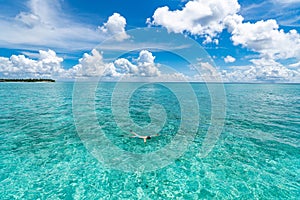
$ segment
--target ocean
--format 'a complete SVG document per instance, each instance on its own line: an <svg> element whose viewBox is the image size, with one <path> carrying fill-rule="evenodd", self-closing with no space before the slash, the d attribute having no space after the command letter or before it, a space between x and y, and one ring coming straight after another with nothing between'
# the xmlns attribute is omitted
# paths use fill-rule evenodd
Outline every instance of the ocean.
<svg viewBox="0 0 300 200"><path fill-rule="evenodd" d="M295 84L217 84L218 91L213 92L208 84L197 83L100 83L94 88L95 84L83 83L58 82L54 83L0 83L0 199L298 199L300 195L300 86ZM131 130L138 134L154 136L145 143L142 139L132 137Z"/></svg>

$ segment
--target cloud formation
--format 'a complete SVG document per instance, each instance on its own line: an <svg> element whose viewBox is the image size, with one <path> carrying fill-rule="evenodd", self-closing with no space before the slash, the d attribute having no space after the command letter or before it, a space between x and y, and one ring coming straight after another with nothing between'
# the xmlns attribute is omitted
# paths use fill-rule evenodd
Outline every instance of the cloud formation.
<svg viewBox="0 0 300 200"><path fill-rule="evenodd" d="M300 57L300 34L295 30L290 30L288 33L278 27L277 21L272 19L253 23L245 22L243 16L239 15L238 13L240 6L237 0L213 0L209 1L199 0L193 0L186 3L182 10L171 11L167 6L158 8L152 16L153 20L147 19L147 22L151 25L157 25L165 27L169 32L182 33L187 32L193 35L199 35L205 37L204 43L208 43L218 41L211 39L226 28L231 35L231 39L234 45L240 45L253 51L260 53L262 57L268 57L276 59L285 59L297 57ZM289 0L288 2L295 2L295 0Z"/></svg>
<svg viewBox="0 0 300 200"><path fill-rule="evenodd" d="M37 60L35 60L28 58L23 55L13 55L9 58L4 57L0 57L0 73L5 77L12 77L16 78L20 77L25 78L40 77L38 78L47 77L58 77L65 72L61 64L63 62L63 58L57 56L55 52L51 50L46 51L40 50L39 55Z"/></svg>
<svg viewBox="0 0 300 200"><path fill-rule="evenodd" d="M180 10L171 11L169 7L165 6L163 7L157 8L152 16L153 20L147 19L148 24L161 26L166 27L168 31L178 33L182 33L187 32L194 35L206 36L208 41L213 41L211 38L216 36L218 33L222 32L225 27L224 21L227 16L232 16L238 12L240 8L240 6L236 0L212 0L208 1L204 0L194 0L186 3L184 7Z"/></svg>
<svg viewBox="0 0 300 200"><path fill-rule="evenodd" d="M287 32L279 28L279 26L275 20L263 20L255 22L256 23L244 22L243 16L235 15L230 17L226 18L225 22L228 30L231 34L231 39L236 46L240 45L255 52L259 53L259 59L250 60L252 65L243 67L246 69L233 69L230 73L226 73L227 78L231 81L261 81L284 82L300 82L299 69L292 69L281 64L280 62L289 59L295 59L296 63L289 65L295 67L300 60L300 36L298 32L293 29Z"/></svg>
<svg viewBox="0 0 300 200"><path fill-rule="evenodd" d="M134 77L132 76L143 77L155 77L160 76L161 73L159 69L159 65L154 62L155 58L150 51L144 50L140 51L138 58L131 61L125 58L120 58L112 62L107 63L103 61L103 55L97 50L94 48L90 54L85 53L81 59L79 59L79 64L75 65L73 68L69 69L66 73L68 77L97 77L99 76L115 78L122 76L129 76Z"/></svg>
<svg viewBox="0 0 300 200"><path fill-rule="evenodd" d="M275 61L271 59L262 58L260 59L255 59L251 60L252 64L248 66L232 67L232 70L228 71L224 70L222 72L223 80L231 82L300 82L300 72L299 68L295 70L290 69Z"/></svg>
<svg viewBox="0 0 300 200"><path fill-rule="evenodd" d="M102 53L95 49L93 49L90 54L86 53L78 60L78 64L69 69L64 69L62 66L63 58L57 56L53 50L44 51L40 49L37 59L31 59L22 55L13 55L9 58L4 57L0 57L0 73L1 77L10 78L43 78L68 79L98 77L103 77L112 80L117 80L122 77L131 78L126 80L149 81L192 81L219 82L223 81L228 82L295 82L300 82L300 72L299 63L291 64L288 68L272 59L261 58L251 60L252 64L247 66L233 67L229 70L222 70L219 72L210 64L206 62L199 62L200 75L188 76L176 71L162 74L159 63L155 63L155 58L150 51L144 50L140 51L138 57L130 60L121 57L113 62L104 62Z"/></svg>
<svg viewBox="0 0 300 200"><path fill-rule="evenodd" d="M113 15L109 17L107 22L102 25L104 26L98 27L99 31L109 36L111 36L118 41L122 41L129 38L129 34L128 36L125 30L126 23L126 19L118 13L114 13Z"/></svg>
<svg viewBox="0 0 300 200"><path fill-rule="evenodd" d="M36 77L40 78L47 77L62 79L66 78L70 79L82 77L106 77L117 78L122 76L135 77L157 77L161 75L159 68L159 64L155 63L155 58L152 53L146 50L142 50L137 58L130 61L124 58L120 58L112 62L104 62L102 53L95 49L93 49L90 54L84 53L82 58L78 59L78 64L69 69L64 69L62 66L63 58L57 56L53 50L44 51L40 49L38 57L36 60L28 58L23 55L13 55L9 58L4 57L0 57L0 74L2 77L13 78L11 77L18 78L18 77L25 78L29 78Z"/></svg>
<svg viewBox="0 0 300 200"><path fill-rule="evenodd" d="M83 57L79 59L79 64L78 64L74 66L70 69L65 72L66 73L61 76L64 76L68 78L85 77L91 77L106 76L115 77L120 75L116 71L115 66L111 63L106 63L103 61L103 57L101 53L95 49L92 49L91 54L85 53L84 53Z"/></svg>
<svg viewBox="0 0 300 200"><path fill-rule="evenodd" d="M210 1L198 0L192 0L187 2L181 10L177 10L171 11L167 6L156 9L151 19L147 19L147 24L165 27L168 31L178 33L188 33L192 35L204 37L204 44L215 42L218 45L218 34L226 29L231 34L230 38L235 46L240 46L259 54L259 59L249 60L253 64L242 68L237 71L233 67L231 72L224 70L225 78L232 81L238 80L243 82L242 78L246 81L289 81L289 77L292 81L299 80L298 69L290 69L294 66L298 66L300 59L300 36L298 32L293 29L286 32L280 28L276 20L272 19L253 22L245 22L244 17L239 14L240 6L237 0L214 0ZM281 62L288 59L294 59L296 63L290 64L290 68L283 66ZM231 63L237 60L229 55L224 58L225 63ZM280 3L285 4L294 4L300 0L287 0ZM277 0L273 1L278 3Z"/></svg>
<svg viewBox="0 0 300 200"><path fill-rule="evenodd" d="M229 70L223 70L222 74L227 79L233 81L239 80L244 81L299 81L300 46L300 34L295 30L284 31L274 19L246 22L239 12L240 6L236 0L213 0L209 1L199 0L193 0L187 2L182 9L172 11L167 7L157 8L151 19L146 20L149 24L166 27L170 32L181 33L187 33L205 38L203 43L219 43L218 34L226 29L230 34L233 45L242 47L252 51L258 53L257 59L250 60L251 64L243 67L233 67ZM93 29L84 24L75 23L69 16L63 14L59 0L28 0L28 11L21 11L14 17L3 19L0 14L0 45L4 48L15 48L34 49L41 47L72 50L77 49L91 49L97 43L108 37L113 36L116 44L130 37L125 31L126 19L118 13L113 13L101 27ZM140 52L136 59L121 58L111 62L104 62L102 53L97 50L92 50L90 54L86 53L78 60L78 64L69 69L64 69L62 65L63 59L57 56L53 50L45 51L41 50L34 60L30 54L20 55L14 55L8 58L0 57L0 72L3 76L38 77L65 77L69 78L101 76L110 77L130 76L166 78L178 77L187 78L182 73L166 75L162 73L159 64L155 63L155 57L151 52L144 50ZM229 55L224 58L225 63L232 63L237 59ZM299 0L285 0L284 4L294 5ZM126 46L117 47L109 45L108 49L119 48L126 48ZM137 45L128 40L131 45ZM282 63L288 63L285 67Z"/></svg>
<svg viewBox="0 0 300 200"><path fill-rule="evenodd" d="M224 62L227 63L231 63L235 62L236 59L233 57L229 55L228 55L224 58Z"/></svg>
<svg viewBox="0 0 300 200"><path fill-rule="evenodd" d="M127 59L123 58L118 59L113 62L109 62L107 63L103 61L103 56L98 50L94 49L91 52L91 54L85 53L81 59L79 59L79 63L72 68L66 71L65 75L68 77L99 77L99 76L116 78L122 76L135 77L133 76L144 77L156 77L160 75L159 65L154 62L155 58L152 53L146 50L142 50L139 54L138 58L131 61Z"/></svg>
<svg viewBox="0 0 300 200"><path fill-rule="evenodd" d="M107 23L105 23L101 30L108 34L103 34L97 27L93 28L87 24L77 22L72 18L75 18L64 13L61 7L60 0L28 0L26 4L29 11L21 11L14 17L0 16L0 46L6 48L29 49L46 48L59 49L67 51L78 50L91 50L95 45L111 36L110 34L116 34L116 40L122 40L128 38L128 36L125 31L126 22L125 18L116 13L110 17Z"/></svg>
<svg viewBox="0 0 300 200"><path fill-rule="evenodd" d="M124 58L117 59L114 63L117 68L118 71L122 71L124 75L124 73L128 75L146 77L153 77L160 76L161 73L159 69L159 65L154 62L155 58L150 51L145 50L141 50L143 51L140 51L139 56L137 59L133 59L133 63L128 60Z"/></svg>
<svg viewBox="0 0 300 200"><path fill-rule="evenodd" d="M277 24L276 20L272 20L260 21L253 23L247 22L243 22L243 17L239 15L237 15L226 18L225 22L229 32L232 34L231 39L234 45L240 45L253 51L260 53L261 57L276 59L285 59L297 57L300 58L300 36L298 32L293 29L288 32L284 32L284 30L280 29L278 24Z"/></svg>

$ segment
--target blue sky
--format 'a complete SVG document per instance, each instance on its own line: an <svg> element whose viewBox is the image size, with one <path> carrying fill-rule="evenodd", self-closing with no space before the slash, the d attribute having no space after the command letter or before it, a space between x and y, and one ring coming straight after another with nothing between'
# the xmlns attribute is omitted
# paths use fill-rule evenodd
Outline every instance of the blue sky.
<svg viewBox="0 0 300 200"><path fill-rule="evenodd" d="M239 1L235 0L196 0L192 1L180 0L154 0L150 1L128 0L103 0L99 1L95 0L88 1L78 0L16 0L8 1L0 0L0 77L7 78L14 77L49 77L64 80L82 76L103 76L116 78L124 75L129 76L154 77L159 80L168 80L173 77L183 79L194 81L201 81L201 76L209 76L214 80L213 73L202 68L208 63L211 67L216 68L223 81L242 82L300 82L300 27L300 0ZM204 49L211 57L213 61L203 61L206 54L190 53L189 60L174 54L192 51L200 51ZM148 27L162 30L161 35L149 35L144 31ZM126 47L130 45L136 45L139 49L127 53L128 49L122 49L123 55L117 47ZM177 73L167 74L162 69L164 65L173 68ZM201 71L200 76L191 69L192 65ZM195 49L191 40L195 41L200 46ZM115 50L120 57L112 56ZM176 38L171 41L167 37Z"/></svg>

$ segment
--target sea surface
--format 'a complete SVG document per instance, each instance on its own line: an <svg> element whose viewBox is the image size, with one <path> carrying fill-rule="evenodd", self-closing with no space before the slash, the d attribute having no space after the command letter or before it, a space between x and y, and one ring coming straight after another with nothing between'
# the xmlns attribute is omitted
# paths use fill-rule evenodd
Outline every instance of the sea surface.
<svg viewBox="0 0 300 200"><path fill-rule="evenodd" d="M189 94L180 83L161 84L157 83L145 83L131 93L128 103L128 114L132 124L114 116L115 112L127 108L111 102L117 83L100 83L91 98L95 116L90 116L85 103L74 108L74 83L57 82L55 83L0 83L0 199L299 199L300 195L300 85L294 84L227 84L223 85L226 98L223 102L226 112L224 123L206 156L198 156L207 135L209 128L214 122L212 118L213 101L207 85L200 83L190 84L199 106L193 107L199 114L198 124L185 125L181 133L194 136L180 156L171 157L176 149L170 147L170 161L161 166L158 161L153 170L144 168L134 170L135 163L129 163L132 168L122 168L125 157L113 164L104 159L95 158L95 152L105 157L115 156L115 150L102 155L102 150L109 150L113 147L148 159L148 155L155 153L172 143L181 128L182 116L195 116L183 108L182 101L169 86L189 98ZM142 139L132 138L131 129L139 133L136 127L145 128L154 123L160 124L156 130L159 135L144 143ZM109 143L92 143L100 145L92 147L86 140L90 133L99 131ZM197 131L192 134L193 130L188 129L197 125ZM119 91L116 101L122 97L122 90ZM78 126L76 117L83 119ZM182 151L180 144L176 143L178 150ZM88 83L76 83L83 84L88 88ZM87 134L82 136L82 131Z"/></svg>

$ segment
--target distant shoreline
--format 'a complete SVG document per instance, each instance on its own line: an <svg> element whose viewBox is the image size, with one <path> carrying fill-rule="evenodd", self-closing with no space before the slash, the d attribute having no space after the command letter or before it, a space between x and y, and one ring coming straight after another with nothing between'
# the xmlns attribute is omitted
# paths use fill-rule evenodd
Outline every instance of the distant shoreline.
<svg viewBox="0 0 300 200"><path fill-rule="evenodd" d="M55 82L55 80L51 79L0 79L0 82Z"/></svg>
<svg viewBox="0 0 300 200"><path fill-rule="evenodd" d="M197 84L207 84L205 85L213 84L217 84L230 85L234 84L241 85L256 85L254 84L263 85L299 85L300 83L300 82L204 82L190 81L192 82L186 81L187 82L181 81L160 81L162 82L156 81L130 81L103 81L95 80L97 81L96 82L109 83L159 83L169 83L180 84L184 83ZM56 80L52 79L5 79L1 79L0 77L0 83L3 82L56 82ZM62 82L69 83L81 82L84 83L95 82L96 81L91 80L78 81L74 80L66 80L68 81L62 80L58 80L58 82L64 83Z"/></svg>

